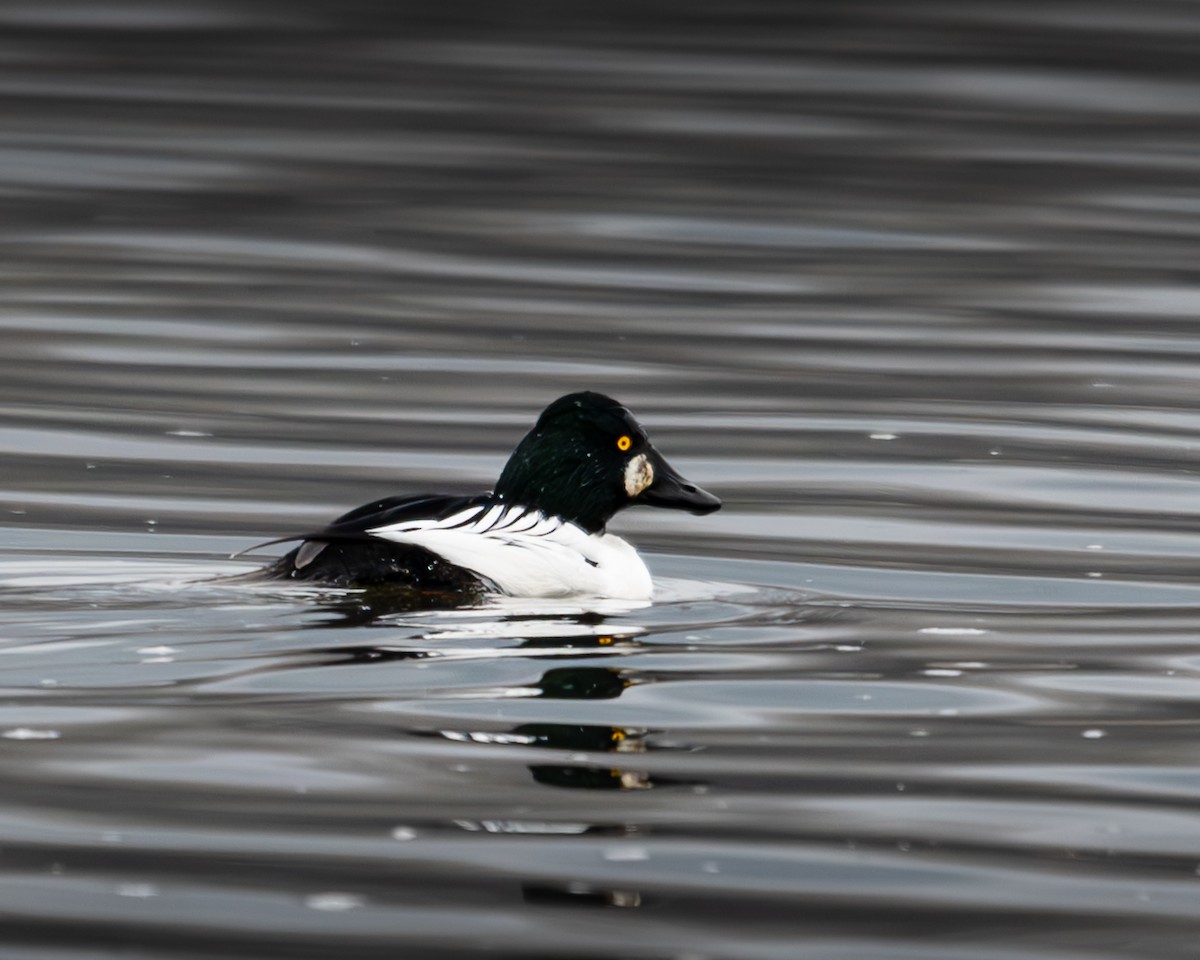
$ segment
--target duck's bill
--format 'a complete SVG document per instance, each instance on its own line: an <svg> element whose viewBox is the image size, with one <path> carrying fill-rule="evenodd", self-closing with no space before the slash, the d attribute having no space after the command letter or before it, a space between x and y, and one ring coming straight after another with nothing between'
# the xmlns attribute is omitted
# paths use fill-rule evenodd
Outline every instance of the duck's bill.
<svg viewBox="0 0 1200 960"><path fill-rule="evenodd" d="M718 498L682 477L656 451L652 461L654 472L653 482L643 490L637 499L641 502L653 506L687 510L695 514L708 514L720 508L721 502Z"/></svg>

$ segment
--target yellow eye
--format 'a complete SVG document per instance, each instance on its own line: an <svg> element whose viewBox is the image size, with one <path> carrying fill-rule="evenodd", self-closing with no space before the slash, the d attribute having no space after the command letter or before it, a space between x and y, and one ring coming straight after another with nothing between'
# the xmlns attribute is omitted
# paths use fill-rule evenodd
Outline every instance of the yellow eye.
<svg viewBox="0 0 1200 960"><path fill-rule="evenodd" d="M617 441L617 448L623 452L628 451L632 445L632 439L627 435L621 435Z"/></svg>

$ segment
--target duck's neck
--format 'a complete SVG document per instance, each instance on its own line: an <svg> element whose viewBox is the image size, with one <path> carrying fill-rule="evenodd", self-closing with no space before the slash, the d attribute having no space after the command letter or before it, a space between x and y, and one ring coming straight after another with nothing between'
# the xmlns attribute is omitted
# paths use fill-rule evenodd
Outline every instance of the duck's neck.
<svg viewBox="0 0 1200 960"><path fill-rule="evenodd" d="M571 449L551 449L534 434L529 434L516 449L506 465L495 487L495 496L502 501L538 509L548 515L560 517L577 525L590 533L602 533L619 506L591 459L583 451Z"/></svg>

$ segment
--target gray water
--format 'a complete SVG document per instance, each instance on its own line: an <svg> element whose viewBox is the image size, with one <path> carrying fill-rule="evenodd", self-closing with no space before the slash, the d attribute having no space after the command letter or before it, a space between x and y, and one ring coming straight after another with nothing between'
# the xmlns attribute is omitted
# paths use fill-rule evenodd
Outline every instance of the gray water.
<svg viewBox="0 0 1200 960"><path fill-rule="evenodd" d="M0 687L0 957L793 958L809 960L1098 960L1195 958L1200 930L1200 393L1200 11L1195 3L758 3L590 7L473 5L164 4L9 1L0 8ZM575 389L604 390L629 405L677 467L727 502L710 518L634 509L613 524L645 554L660 591L652 606L573 601L419 613L380 609L361 596L211 583L260 562L228 554L271 536L303 530L379 495L486 489L541 407Z"/></svg>

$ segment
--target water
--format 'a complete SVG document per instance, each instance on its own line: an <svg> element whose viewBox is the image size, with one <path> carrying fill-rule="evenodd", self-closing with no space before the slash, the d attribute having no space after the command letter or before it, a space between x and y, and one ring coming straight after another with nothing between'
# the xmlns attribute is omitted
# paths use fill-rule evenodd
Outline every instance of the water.
<svg viewBox="0 0 1200 960"><path fill-rule="evenodd" d="M1200 908L1200 624L1199 339L1200 17L1194 4L696 4L685 13L429 6L387 16L361 5L11 3L0 8L0 455L0 686L0 956L25 958L383 956L867 960L1102 960L1194 957ZM626 401L680 471L727 501L711 518L632 510L614 524L645 553L660 588L654 605L508 602L446 613L386 610L360 597L209 583L254 564L229 553L389 493L486 490L537 411L557 395L588 387Z"/></svg>

